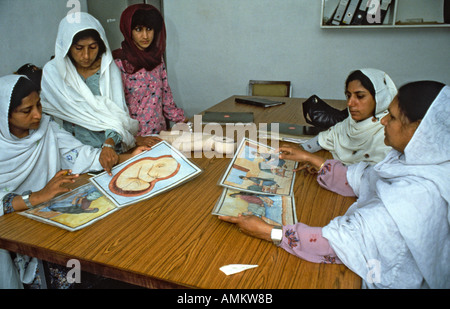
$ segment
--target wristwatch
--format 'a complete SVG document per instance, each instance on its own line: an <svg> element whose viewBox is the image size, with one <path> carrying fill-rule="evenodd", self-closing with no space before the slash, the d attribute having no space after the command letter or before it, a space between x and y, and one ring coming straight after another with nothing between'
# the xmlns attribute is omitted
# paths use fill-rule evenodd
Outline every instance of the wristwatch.
<svg viewBox="0 0 450 309"><path fill-rule="evenodd" d="M102 145L102 150L105 146L106 147L110 148L115 149L115 147L109 144L105 143Z"/></svg>
<svg viewBox="0 0 450 309"><path fill-rule="evenodd" d="M273 243L278 246L281 243L283 231L281 226L276 226L272 228L271 233L271 238Z"/></svg>
<svg viewBox="0 0 450 309"><path fill-rule="evenodd" d="M23 192L21 196L27 207L29 209L33 208L33 207L30 202L29 199L32 192L31 190L26 190L28 191Z"/></svg>

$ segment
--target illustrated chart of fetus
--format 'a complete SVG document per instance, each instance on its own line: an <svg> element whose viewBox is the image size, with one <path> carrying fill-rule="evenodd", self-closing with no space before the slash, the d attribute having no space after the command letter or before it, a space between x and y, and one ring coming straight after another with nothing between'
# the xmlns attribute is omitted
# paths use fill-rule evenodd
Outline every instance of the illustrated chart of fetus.
<svg viewBox="0 0 450 309"><path fill-rule="evenodd" d="M165 141L161 141L149 150L141 153L122 163L115 166L112 170L112 176L104 172L89 179L94 185L118 207L124 207L152 197L172 189L192 179L203 172L203 171L192 162L178 150Z"/></svg>
<svg viewBox="0 0 450 309"><path fill-rule="evenodd" d="M129 164L113 177L113 178L109 184L109 189L114 193L118 195L131 197L143 195L151 191L157 182L171 178L177 174L181 165L171 155L166 155L155 158L153 157L145 157Z"/></svg>

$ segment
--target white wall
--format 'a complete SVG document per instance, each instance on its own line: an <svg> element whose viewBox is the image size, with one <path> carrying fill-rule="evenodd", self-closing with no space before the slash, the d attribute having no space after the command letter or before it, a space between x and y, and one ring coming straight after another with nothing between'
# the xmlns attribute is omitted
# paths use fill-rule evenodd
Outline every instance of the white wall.
<svg viewBox="0 0 450 309"><path fill-rule="evenodd" d="M41 67L47 62L54 53L57 31L59 23L74 7L68 0L0 0L0 55L1 59L0 64L0 76L10 74L17 70L20 66L30 62ZM86 11L86 0L77 0L80 5L82 11Z"/></svg>
<svg viewBox="0 0 450 309"><path fill-rule="evenodd" d="M330 99L343 99L343 83L350 70L365 67L375 67L386 71L398 85L417 79L434 79L450 84L450 28L420 29L320 29L320 0L164 0L164 11L168 34L167 55L169 79L177 104L185 109L189 117L235 94L243 95L247 93L248 79L270 79L291 80L293 84L293 95L297 97L307 97L313 94ZM59 22L70 10L67 0L0 0L0 75L9 74L28 61L42 67L54 52L55 39ZM86 0L80 0L81 10L86 12Z"/></svg>
<svg viewBox="0 0 450 309"><path fill-rule="evenodd" d="M250 79L291 80L293 84L293 97L308 97L313 94L330 99L344 99L343 88L345 78L351 70L366 67L373 67L386 71L398 85L417 79L435 79L450 85L450 28L380 29L320 29L321 0L165 0L164 5L166 25L168 33L167 52L169 79L177 104L186 109L189 115L203 110L235 94L242 95L247 94L247 84Z"/></svg>

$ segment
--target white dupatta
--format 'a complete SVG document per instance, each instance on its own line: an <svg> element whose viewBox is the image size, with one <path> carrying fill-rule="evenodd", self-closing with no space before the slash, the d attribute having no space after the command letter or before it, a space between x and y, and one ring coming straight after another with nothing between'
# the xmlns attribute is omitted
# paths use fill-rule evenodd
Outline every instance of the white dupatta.
<svg viewBox="0 0 450 309"><path fill-rule="evenodd" d="M334 219L323 230L323 236L328 239L331 245L343 263L364 279L364 287L405 288L450 288L450 213L450 86L445 86L432 104L406 148L403 154L395 150L391 151L383 161L372 167L365 162L350 166L347 173L349 183L358 197L358 201L351 206L345 215ZM374 279L368 275L377 271L381 274Z"/></svg>
<svg viewBox="0 0 450 309"><path fill-rule="evenodd" d="M12 192L20 194L27 190L37 191L42 189L61 167L58 146L53 131L49 129L50 116L43 115L39 128L31 133L27 137L19 139L10 133L9 128L8 113L12 91L18 80L22 76L16 75L9 75L0 78L0 111L1 115L0 122L0 203L0 215L3 215L3 205L2 200L5 195Z"/></svg>
<svg viewBox="0 0 450 309"><path fill-rule="evenodd" d="M87 13L80 12L80 22L68 20L66 16L60 23L55 48L55 58L46 64L43 69L41 98L44 112L64 120L86 128L92 131L104 131L108 129L114 130L121 135L125 151L135 146L135 138L138 128L138 121L130 117L125 101L121 73L114 62L104 29L96 19ZM102 56L100 74L100 96L94 95L79 75L67 54L71 46L73 38L77 33L87 29L93 29L98 32L106 47L106 51Z"/></svg>
<svg viewBox="0 0 450 309"><path fill-rule="evenodd" d="M23 138L18 138L11 134L9 128L8 114L12 92L20 77L26 77L18 75L9 75L0 78L0 205L0 216L4 215L3 198L9 193L22 194L25 190L40 191L61 168L70 168L75 173L82 173L91 170L101 170L102 168L99 162L100 149L84 145L60 127L47 115L43 114L41 120L39 128L35 130L31 130L29 135ZM38 259L19 254L13 262L8 251L0 249L0 288L23 288L22 282L29 284L35 279L35 273L39 263Z"/></svg>
<svg viewBox="0 0 450 309"><path fill-rule="evenodd" d="M387 109L397 93L396 87L393 81L385 72L375 69L368 68L359 70L371 80L375 90L375 100L376 104L375 115L376 119L370 118L357 122L349 116L326 131L319 133L318 137L318 141L321 147L331 152L334 158L346 164L354 164L363 161L375 164L383 160L392 147L385 146L384 139L384 127L380 122L381 118L387 114Z"/></svg>

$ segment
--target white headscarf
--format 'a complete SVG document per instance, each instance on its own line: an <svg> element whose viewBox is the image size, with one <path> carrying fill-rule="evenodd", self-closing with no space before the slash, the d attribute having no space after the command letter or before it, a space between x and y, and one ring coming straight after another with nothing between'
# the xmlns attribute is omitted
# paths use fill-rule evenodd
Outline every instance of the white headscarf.
<svg viewBox="0 0 450 309"><path fill-rule="evenodd" d="M55 58L46 64L43 69L41 98L43 106L43 111L56 117L81 126L93 131L104 131L108 129L114 130L122 136L125 151L135 145L135 136L138 129L138 121L131 118L126 105L120 71L114 63L110 48L103 28L97 20L87 13L81 12L79 22L70 20L65 16L60 23L55 46ZM79 32L87 29L93 29L98 32L106 47L106 51L102 56L100 74L100 88L101 96L94 95L79 75L75 67L67 55L72 44L73 37Z"/></svg>
<svg viewBox="0 0 450 309"><path fill-rule="evenodd" d="M43 114L38 130L30 130L30 134L23 138L18 138L11 134L9 129L8 114L12 92L20 77L26 77L18 75L8 75L0 78L0 196L0 216L3 215L3 197L9 193L21 194L27 190L36 191L41 190L56 173L63 168L70 168L75 173L82 173L91 170L101 170L102 168L99 162L100 149L84 145L53 121L50 120L50 116Z"/></svg>
<svg viewBox="0 0 450 309"><path fill-rule="evenodd" d="M8 115L12 93L19 79L28 77L17 75L9 75L0 78L0 205L0 216L4 215L3 198L9 193L22 194L25 190L40 191L61 168L70 168L75 173L81 173L90 170L101 170L102 168L99 162L100 149L84 145L66 131L62 129L47 115L43 114L41 120L39 128L35 130L30 130L30 134L23 138L18 138L10 133ZM37 259L18 254L13 262L7 250L0 249L0 288L23 288L22 283L30 284L34 280L36 269L39 263Z"/></svg>
<svg viewBox="0 0 450 309"><path fill-rule="evenodd" d="M42 189L60 168L59 152L55 141L54 134L49 128L50 117L43 114L39 128L26 137L19 139L10 133L8 118L8 113L11 97L14 87L21 76L17 75L9 75L0 78L0 172L0 211L0 215L4 214L2 200L5 195L12 192L20 194L27 190L37 191Z"/></svg>
<svg viewBox="0 0 450 309"><path fill-rule="evenodd" d="M362 121L357 122L350 116L341 122L335 125L326 131L319 133L318 140L321 147L331 152L334 159L339 160L345 164L353 164L363 161L375 164L383 160L391 148L384 144L384 128L380 122L381 118L387 113L387 108L397 93L396 87L393 81L385 72L375 69L368 68L359 70L372 81L375 91L375 103L376 101L375 115L376 119L371 117Z"/></svg>
<svg viewBox="0 0 450 309"><path fill-rule="evenodd" d="M364 163L350 166L347 175L349 183L358 195L358 200L344 216L336 218L323 228L323 236L328 239L342 261L362 278L366 278L368 271L367 261L371 259L381 262L381 287L411 287L450 288L450 214L450 86L445 86L434 101L405 149L404 154L393 149L385 159L371 169ZM367 281L366 286L378 286Z"/></svg>

